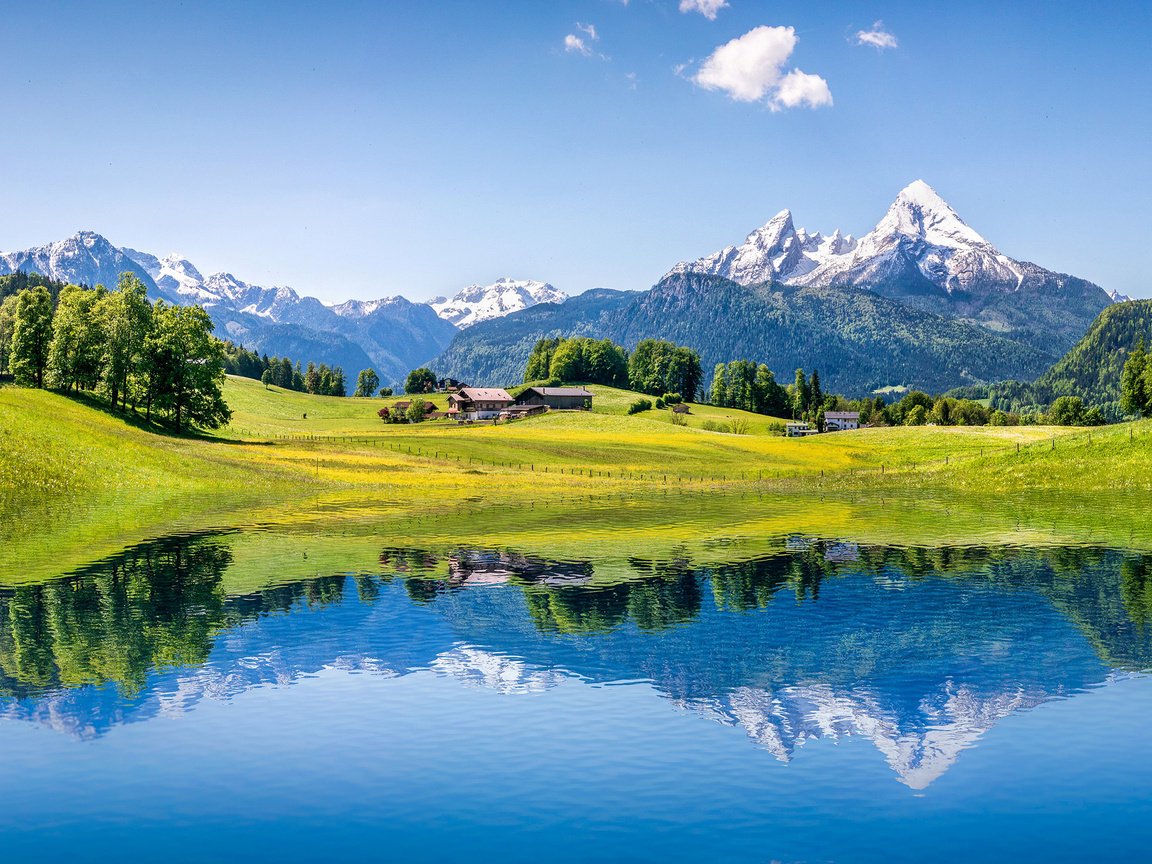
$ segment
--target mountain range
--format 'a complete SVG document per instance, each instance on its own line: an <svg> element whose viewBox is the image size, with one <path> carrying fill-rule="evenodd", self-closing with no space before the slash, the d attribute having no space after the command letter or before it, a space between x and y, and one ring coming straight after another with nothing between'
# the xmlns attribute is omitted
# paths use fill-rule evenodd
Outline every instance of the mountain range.
<svg viewBox="0 0 1152 864"><path fill-rule="evenodd" d="M546 336L580 334L610 337L630 348L644 337L668 338L698 349L706 367L741 357L763 362L787 380L797 367L818 368L827 384L849 395L899 385L935 391L1007 378L1035 379L1072 346L1101 311L1122 298L1090 282L1007 257L972 228L927 184L918 180L902 190L874 229L859 239L835 231L830 236L795 228L790 211L783 210L739 244L675 266L648 291L619 295L595 294L589 302L540 305L503 318L479 323L458 335L434 366L439 372L483 384L517 380L533 341Z"/></svg>
<svg viewBox="0 0 1152 864"><path fill-rule="evenodd" d="M85 231L47 246L0 255L0 275L23 269L68 282L114 284L120 272L131 271L145 282L152 297L208 308L219 335L259 352L338 365L351 374L372 366L386 384L400 382L412 367L428 364L440 373L479 385L505 385L520 380L532 344L541 337L579 335L611 338L630 349L643 338L667 338L697 349L706 367L742 357L765 363L784 380L798 367L818 369L827 385L850 396L895 385L938 391L1008 379L1034 380L1072 347L1102 310L1125 298L1088 281L1006 256L963 220L932 188L919 179L903 189L874 228L858 239L837 231L827 235L795 227L791 212L784 209L738 244L674 266L647 292L594 289L572 299L545 282L509 279L466 287L455 296L418 304L399 296L329 305L289 288L251 285L226 272L205 276L188 259L117 247L97 233Z"/></svg>
<svg viewBox="0 0 1152 864"><path fill-rule="evenodd" d="M151 298L177 304L199 304L209 311L218 335L258 352L339 366L353 376L361 369L374 368L385 383L400 383L411 369L424 364L443 352L460 328L542 302L562 302L567 296L544 282L502 279L491 285L469 285L453 298L438 298L430 304L416 303L399 296L329 305L287 287L266 287L247 283L226 272L204 276L192 262L176 254L162 257L127 247L117 247L98 233L84 230L72 237L25 251L0 254L0 275L21 270L72 283L115 285L121 273L132 272L146 284Z"/></svg>

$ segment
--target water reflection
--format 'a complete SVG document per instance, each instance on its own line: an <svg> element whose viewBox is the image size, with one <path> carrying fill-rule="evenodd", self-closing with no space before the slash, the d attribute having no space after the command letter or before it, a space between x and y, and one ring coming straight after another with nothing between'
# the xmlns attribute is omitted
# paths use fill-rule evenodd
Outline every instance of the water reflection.
<svg viewBox="0 0 1152 864"><path fill-rule="evenodd" d="M594 684L644 681L681 709L742 729L753 742L784 762L813 739L859 736L872 742L903 784L924 789L1003 717L1152 668L1152 557L1104 549L930 548L875 547L802 536L781 537L774 555L696 565L674 549L665 560L563 561L498 549L382 549L377 572L299 580L240 595L227 593L233 535L173 538L145 545L55 582L0 590L0 716L33 721L87 739L119 725L187 711L204 698L223 699L267 685L284 685L329 668L398 676L427 671L506 694L540 693L573 678Z"/></svg>

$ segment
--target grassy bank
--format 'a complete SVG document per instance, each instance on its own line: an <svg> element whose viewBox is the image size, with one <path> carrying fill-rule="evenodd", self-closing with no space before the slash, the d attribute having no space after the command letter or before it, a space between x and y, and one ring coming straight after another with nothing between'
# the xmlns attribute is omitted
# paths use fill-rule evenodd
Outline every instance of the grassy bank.
<svg viewBox="0 0 1152 864"><path fill-rule="evenodd" d="M523 543L520 526L573 528L575 543L608 542L626 520L670 541L689 542L689 535L675 526L677 509L687 514L701 497L754 492L839 501L800 509L765 503L805 530L839 524L850 514L853 533L863 536L868 522L891 525L876 537L910 530L907 512L890 522L872 502L887 495L906 501L942 501L916 532L927 538L933 523L980 527L982 514L992 513L1003 534L1032 529L1051 539L1077 532L1079 524L1120 538L1127 515L1110 527L1102 506L1117 489L1138 500L1152 489L1152 426L1145 422L1091 431L1035 427L874 429L794 440L768 434L768 419L726 409L692 406L691 427L672 426L669 412L624 413L635 393L596 387L596 412L557 412L511 424L459 426L442 420L412 425L384 425L375 411L404 397L359 400L309 396L230 378L225 392L235 414L232 426L206 437L176 437L137 427L92 405L43 391L0 388L0 574L67 569L151 536L240 524L298 525L320 532L326 524L388 521L397 539L431 538L430 521L452 538L484 524L493 538ZM702 430L704 420L746 416L750 433L739 435ZM747 504L712 505L724 526ZM602 523L592 518L603 498L621 502ZM527 513L508 523L484 514L518 512ZM1036 504L1003 506L1026 492ZM1055 522L1055 500L1070 502ZM777 519L772 531L793 530ZM945 511L970 514L958 522ZM767 523L744 533L767 532ZM1022 512L1031 523L1018 527Z"/></svg>

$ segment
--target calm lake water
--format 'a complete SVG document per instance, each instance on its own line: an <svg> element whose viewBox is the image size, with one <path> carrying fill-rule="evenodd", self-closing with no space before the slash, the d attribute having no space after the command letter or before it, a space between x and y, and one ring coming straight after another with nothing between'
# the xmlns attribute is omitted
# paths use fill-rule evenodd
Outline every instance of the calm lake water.
<svg viewBox="0 0 1152 864"><path fill-rule="evenodd" d="M832 534L785 533L746 544L633 556L589 542L582 556L545 538L531 551L456 542L418 549L360 537L346 567L320 533L303 539L254 530L164 538L54 579L0 590L0 847L10 859L93 861L155 860L640 861L1063 861L1147 859L1152 829L1152 555L1104 547L862 545Z"/></svg>

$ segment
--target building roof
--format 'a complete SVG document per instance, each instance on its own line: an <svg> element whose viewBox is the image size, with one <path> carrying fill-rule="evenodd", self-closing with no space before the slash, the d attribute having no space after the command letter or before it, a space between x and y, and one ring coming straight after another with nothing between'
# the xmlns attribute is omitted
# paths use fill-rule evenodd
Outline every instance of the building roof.
<svg viewBox="0 0 1152 864"><path fill-rule="evenodd" d="M462 388L457 395L461 396L470 401L500 401L513 402L512 398L505 390L498 388Z"/></svg>
<svg viewBox="0 0 1152 864"><path fill-rule="evenodd" d="M564 397L584 397L591 398L594 394L582 387L529 387L522 393L534 392L543 396Z"/></svg>
<svg viewBox="0 0 1152 864"><path fill-rule="evenodd" d="M825 413L825 419L859 420L859 412L849 411L842 412L830 411Z"/></svg>

